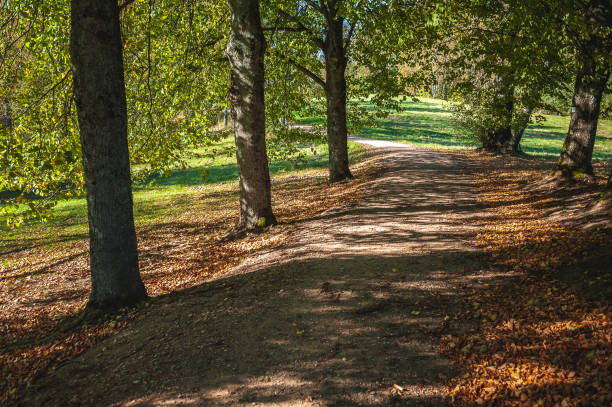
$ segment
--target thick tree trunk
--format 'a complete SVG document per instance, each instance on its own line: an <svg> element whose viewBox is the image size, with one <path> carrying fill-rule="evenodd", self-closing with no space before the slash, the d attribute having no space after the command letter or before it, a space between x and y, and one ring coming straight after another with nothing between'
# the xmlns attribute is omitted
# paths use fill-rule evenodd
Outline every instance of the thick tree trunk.
<svg viewBox="0 0 612 407"><path fill-rule="evenodd" d="M139 273L137 243L133 217L133 208L127 132L127 114L119 19L119 9L116 0L71 0L71 55L74 79L74 88L80 132L87 197L90 244L90 261L92 285L88 308L103 311L113 311L136 303L144 299L147 295Z"/></svg>
<svg viewBox="0 0 612 407"><path fill-rule="evenodd" d="M336 182L354 178L349 169L348 149L347 142L346 85L345 72L347 63L345 54L343 32L344 19L336 16L336 1L329 0L327 6L327 22L324 52L325 61L326 79L325 89L327 109L327 134L329 153L329 182Z"/></svg>
<svg viewBox="0 0 612 407"><path fill-rule="evenodd" d="M256 229L276 223L271 204L271 187L265 140L264 70L264 55L266 46L261 25L258 0L229 0L229 6L232 14L231 33L227 48L227 52L231 69L231 82L230 93L232 117L234 124L235 139L240 183L240 227L249 230Z"/></svg>
<svg viewBox="0 0 612 407"><path fill-rule="evenodd" d="M520 144L522 137L531 117L532 111L533 113L533 108L529 106L522 107L520 114L520 128L512 132L512 136L510 142L510 153L517 154L521 152Z"/></svg>
<svg viewBox="0 0 612 407"><path fill-rule="evenodd" d="M587 55L584 59L582 65L577 74L572 102L572 110L569 128L556 168L557 174L571 179L577 172L593 176L592 157L600 109L600 105L603 94L610 72L608 67L599 66Z"/></svg>

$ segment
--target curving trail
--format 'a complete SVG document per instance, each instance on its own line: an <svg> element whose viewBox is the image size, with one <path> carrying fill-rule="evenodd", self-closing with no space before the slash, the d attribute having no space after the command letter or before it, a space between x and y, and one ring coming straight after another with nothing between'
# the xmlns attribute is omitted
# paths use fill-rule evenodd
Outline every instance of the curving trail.
<svg viewBox="0 0 612 407"><path fill-rule="evenodd" d="M386 170L368 184L366 197L354 206L331 209L288 230L290 244L263 251L236 267L229 276L206 285L169 296L153 304L141 320L40 380L30 402L41 405L160 406L326 406L445 405L447 389L444 384L455 372L437 348L440 326L457 322L444 319L462 285L478 283L483 277L478 249L469 245L472 219L491 214L479 205L471 173L476 170L463 155L421 149L410 145L353 138L376 149L374 153L383 155Z"/></svg>

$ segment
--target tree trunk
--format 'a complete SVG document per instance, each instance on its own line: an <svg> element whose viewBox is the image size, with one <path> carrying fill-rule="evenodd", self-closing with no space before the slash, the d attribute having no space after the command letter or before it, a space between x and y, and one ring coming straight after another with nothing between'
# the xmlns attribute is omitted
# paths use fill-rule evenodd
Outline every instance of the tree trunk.
<svg viewBox="0 0 612 407"><path fill-rule="evenodd" d="M344 18L336 16L336 1L329 0L327 6L327 22L324 52L326 76L325 90L327 109L327 134L329 153L329 182L336 182L354 178L349 169L347 138L346 87L345 71L347 62L345 55L343 32Z"/></svg>
<svg viewBox="0 0 612 407"><path fill-rule="evenodd" d="M510 144L512 137L511 123L514 106L514 87L509 83L508 79L499 75L495 75L495 98L493 102L493 109L494 113L492 120L496 127L490 131L483 141L483 147L485 150L497 153L508 153L511 149Z"/></svg>
<svg viewBox="0 0 612 407"><path fill-rule="evenodd" d="M71 0L71 42L70 47L74 79L74 90L79 124L87 199L90 242L90 262L92 285L88 308L107 312L137 303L147 297L139 272L136 234L134 225L130 167L127 134L127 114L118 6L116 0Z"/></svg>
<svg viewBox="0 0 612 407"><path fill-rule="evenodd" d="M231 33L227 48L227 54L230 62L231 72L230 101L234 127L238 169L240 180L240 227L249 230L256 229L276 223L271 204L271 187L265 140L264 70L264 56L266 45L261 26L258 0L229 0L229 6L232 14Z"/></svg>
<svg viewBox="0 0 612 407"><path fill-rule="evenodd" d="M572 112L568 132L556 167L557 174L571 179L577 172L593 176L592 157L600 109L600 105L603 94L610 72L608 67L600 66L588 55L583 55L581 68L577 74L572 102Z"/></svg>
<svg viewBox="0 0 612 407"><path fill-rule="evenodd" d="M435 99L438 95L438 83L436 82L431 85L431 87L430 96Z"/></svg>
<svg viewBox="0 0 612 407"><path fill-rule="evenodd" d="M520 128L512 132L512 136L510 142L510 153L517 154L521 152L520 144L522 137L531 117L532 112L533 108L529 106L526 106L522 108L520 115Z"/></svg>
<svg viewBox="0 0 612 407"><path fill-rule="evenodd" d="M441 86L442 89L441 94L441 98L446 101L448 100L448 97L447 86L445 82L443 82Z"/></svg>
<svg viewBox="0 0 612 407"><path fill-rule="evenodd" d="M2 112L2 116L1 121L2 127L6 133L7 137L5 153L5 159L8 159L11 153L12 144L13 128L13 118L11 105L8 99L3 100Z"/></svg>
<svg viewBox="0 0 612 407"><path fill-rule="evenodd" d="M9 134L9 135L12 134L13 126L12 114L12 110L11 105L8 99L3 100L2 113L2 124Z"/></svg>

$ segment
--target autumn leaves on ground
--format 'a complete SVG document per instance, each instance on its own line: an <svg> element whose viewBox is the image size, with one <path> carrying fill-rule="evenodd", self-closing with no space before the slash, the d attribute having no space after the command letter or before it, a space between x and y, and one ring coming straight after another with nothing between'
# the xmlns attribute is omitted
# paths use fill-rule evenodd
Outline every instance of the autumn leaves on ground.
<svg viewBox="0 0 612 407"><path fill-rule="evenodd" d="M421 284L401 260L371 259L373 302L355 304L357 288L341 290L338 276L321 274L317 290L301 288L298 274L315 273L316 267L298 257L292 264L295 269L275 294L283 296L302 291L325 301L317 312L348 312L357 323L345 327L355 344L368 338L395 348L389 355L343 356L348 343L338 340L306 366L295 361L295 370L323 371L331 360L352 363L349 370L328 366L337 376L320 382L307 375L289 378L255 370L250 379L261 379L271 392L242 394L239 402L287 405L410 405L450 403L464 405L608 406L612 401L610 274L611 254L610 199L601 193L603 181L559 186L547 178L552 163L525 158L496 157L476 152L448 152L410 148L410 153L370 147L355 169L356 179L348 183L329 185L322 176L325 170L309 170L304 177L278 177L273 184L274 207L280 223L263 233L224 238L235 222L238 195L233 183L220 188L202 188L174 204L186 209L138 229L142 276L152 300L107 322L62 332L55 326L84 307L89 290L86 235L60 232L53 238L26 237L3 243L1 285L0 404L37 404L96 404L96 399L79 399L78 394L107 392L102 383L90 382L91 389L64 390L75 378L62 376L71 366L89 366L84 374L95 375L91 368L114 360L104 349L131 336L159 312L172 312L167 305L184 317L214 312L233 314L235 309L248 310L234 318L249 319L266 306L269 296L247 298L246 293L256 293L257 275L218 280L244 260L275 251L275 247L291 248L297 235L313 221L331 217L339 229L357 227L342 218L343 209L357 216L387 216L386 210L370 203L372 198L394 201L394 196L379 196L387 190L368 188L381 180L402 179L406 196L416 195L434 208L424 214L455 225L445 237L474 249L467 254L449 254L444 262L423 251L419 267L441 268L453 294ZM423 353L453 361L451 370L415 378L412 384L398 380L407 372L399 372L403 342L434 342L437 346ZM415 157L428 153L430 158L412 164L411 171L429 172L443 160L462 164L447 170L467 179L464 193L474 193L457 204L458 191L406 178L402 162L390 164L391 158L411 154ZM144 378L125 377L127 385L153 395L174 389L172 404L194 405L231 405L240 388L228 387L227 393L201 396L175 394L178 387L140 388L148 383L162 383L167 372L180 375L179 361ZM309 388L332 382L341 389L372 390L358 395L342 394L335 399L324 399L325 394L302 394L295 390L290 395L300 399L277 398L289 384ZM315 348L321 328L295 318L291 335ZM388 245L434 243L426 231L402 235L386 230ZM202 354L227 352L232 338L217 339L213 332L201 334L212 341L195 344ZM133 362L144 363L146 342L115 357L118 371ZM372 371L372 376L386 370L383 379L346 385L354 373ZM366 331L365 322L376 314L391 318L380 322L385 335ZM248 367L233 367L233 360L218 370L234 372L247 387ZM414 278L415 291L402 297L397 288ZM172 337L163 337L155 353L162 352L174 343ZM195 308L190 287L201 290L202 303ZM271 337L253 338L251 346L270 345ZM355 232L354 245L376 237ZM138 405L162 405L161 399L144 399ZM342 266L344 283L351 280L350 267ZM249 342L249 332L232 332L233 336ZM282 321L289 309L277 309L273 315ZM369 366L369 360L384 361L388 357L388 365ZM412 209L398 201L395 206L409 213ZM294 346L284 338L274 345ZM139 331L140 339L157 333ZM71 361L89 348L78 363ZM459 220L452 218L465 211L470 212ZM129 404L130 397L123 393L122 403ZM604 164L598 164L597 173L604 173ZM262 287L269 274L262 273Z"/></svg>

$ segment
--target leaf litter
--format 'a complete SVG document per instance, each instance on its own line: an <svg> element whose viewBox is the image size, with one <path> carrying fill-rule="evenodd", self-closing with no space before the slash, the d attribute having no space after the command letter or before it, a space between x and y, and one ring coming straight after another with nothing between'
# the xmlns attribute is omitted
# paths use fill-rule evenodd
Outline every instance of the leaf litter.
<svg viewBox="0 0 612 407"><path fill-rule="evenodd" d="M349 205L359 199L363 192L361 186L376 172L378 158L372 157L354 166L358 177L343 184L328 184L322 171L308 171L309 176L298 177L273 184L273 209L281 223L258 234L250 234L234 239L223 239L234 227L238 210L238 192L233 184L216 190L191 191L187 195L167 204L180 206L175 215L148 222L136 219L139 245L140 268L143 281L150 296L155 297L198 285L221 276L242 260L263 248L279 245L290 238L293 225L335 206ZM21 242L11 242L11 248L0 255L0 375L0 405L6 405L15 402L34 380L73 358L101 340L122 330L133 318L139 318L138 311L123 312L110 321L91 326L83 326L64 334L55 332L55 328L64 320L79 313L86 305L90 287L87 235L61 233L43 244L37 245L25 239Z"/></svg>
<svg viewBox="0 0 612 407"><path fill-rule="evenodd" d="M610 264L594 262L593 268L600 272L580 274L588 262L611 253L612 234L607 214L607 227L586 228L582 225L547 218L551 208L562 206L570 195L562 193L564 188L530 188L526 186L546 175L541 168L533 168L518 160L510 163L482 156L474 158L489 169L477 176L482 203L496 208L496 215L478 222L479 230L474 240L484 250L492 265L517 276L512 283L472 289L463 296L462 306L451 317L460 321L476 321L476 327L460 335L447 334L441 336L442 350L462 368L463 374L450 381L450 392L453 402L458 405L521 406L608 406L612 404L612 334L610 296L592 296L561 278L560 270L569 269L587 282L586 287L598 286L610 293ZM596 185L574 186L571 195L580 195L587 204L604 185L601 181Z"/></svg>

